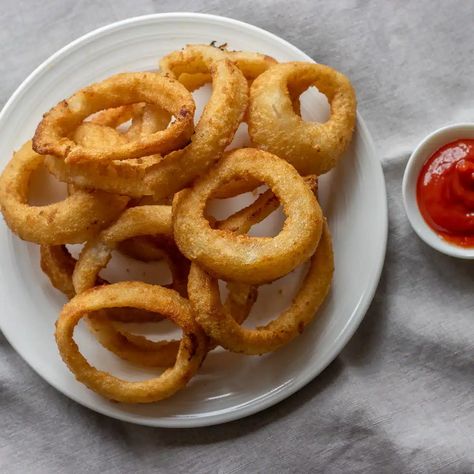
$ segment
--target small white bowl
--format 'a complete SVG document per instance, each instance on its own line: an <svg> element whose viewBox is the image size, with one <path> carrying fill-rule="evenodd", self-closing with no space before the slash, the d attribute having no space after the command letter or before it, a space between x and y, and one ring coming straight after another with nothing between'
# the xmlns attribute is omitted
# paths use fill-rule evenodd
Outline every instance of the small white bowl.
<svg viewBox="0 0 474 474"><path fill-rule="evenodd" d="M450 256L466 259L474 259L474 248L464 248L450 243L439 236L425 221L419 210L416 194L418 176L426 160L435 152L444 145L459 139L474 139L474 123L462 123L448 126L438 129L426 137L416 148L412 154L406 166L404 174L402 187L404 204L407 216L414 230L422 240L433 248L441 252Z"/></svg>

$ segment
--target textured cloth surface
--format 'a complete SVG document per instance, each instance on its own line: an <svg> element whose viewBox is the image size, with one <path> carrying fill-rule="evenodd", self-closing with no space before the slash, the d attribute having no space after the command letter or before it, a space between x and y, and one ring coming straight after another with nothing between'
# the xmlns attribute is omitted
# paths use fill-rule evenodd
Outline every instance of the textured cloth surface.
<svg viewBox="0 0 474 474"><path fill-rule="evenodd" d="M36 375L0 336L0 473L113 472L195 472L244 473L259 472L474 473L474 299L473 295L474 263L448 258L428 248L412 233L401 202L401 183L404 167L411 150L429 131L451 122L474 121L474 2L463 1L371 2L364 1L284 2L280 0L258 2L107 0L3 0L0 12L0 51L3 65L0 80L0 104L4 102L32 69L66 43L97 27L126 17L156 12L195 11L218 14L253 23L287 39L320 62L329 64L347 73L358 91L359 109L373 135L384 169L388 192L390 227L386 262L377 294L360 328L339 357L319 377L291 398L257 415L221 426L188 430L149 429L112 420L85 409L61 395Z"/></svg>

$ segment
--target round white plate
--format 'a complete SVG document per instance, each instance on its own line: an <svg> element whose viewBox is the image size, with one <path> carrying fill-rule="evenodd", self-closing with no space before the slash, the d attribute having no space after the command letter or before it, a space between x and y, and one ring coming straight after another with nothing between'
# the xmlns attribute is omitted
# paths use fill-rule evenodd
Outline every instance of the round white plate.
<svg viewBox="0 0 474 474"><path fill-rule="evenodd" d="M37 246L23 242L11 233L3 221L0 225L0 297L3 306L0 316L0 328L14 348L38 374L68 397L89 408L115 418L139 424L164 427L188 427L218 424L252 414L283 400L313 379L336 357L359 325L373 297L383 265L387 234L387 208L383 174L367 128L359 115L355 135L350 149L339 167L320 180L320 198L333 235L336 268L332 290L316 321L295 341L279 351L260 357L248 357L217 350L208 356L200 372L183 391L170 399L151 405L127 405L108 402L77 382L59 357L53 336L55 320L65 300L50 284L40 270ZM31 137L44 112L79 88L116 72L156 68L158 58L189 43L227 43L231 49L260 51L283 61L299 60L312 61L308 56L284 40L256 27L227 18L189 13L144 16L116 23L95 31L73 42L52 56L31 74L11 97L0 115L0 149L1 169L6 164L14 150ZM261 288L259 299L248 324L254 324L275 316L289 301L297 286L301 271L295 271L283 280ZM81 326L76 332L81 349L94 364L118 375L134 379L146 377L151 372L130 367L101 348ZM321 119L325 114L325 105L316 92L306 92L302 103L304 118ZM134 266L131 274L153 281L156 271L150 265ZM271 232L280 221L274 216L257 227L257 232ZM127 259L114 258L109 274L113 273ZM199 91L196 99L201 103L206 92ZM244 132L237 142L245 142Z"/></svg>

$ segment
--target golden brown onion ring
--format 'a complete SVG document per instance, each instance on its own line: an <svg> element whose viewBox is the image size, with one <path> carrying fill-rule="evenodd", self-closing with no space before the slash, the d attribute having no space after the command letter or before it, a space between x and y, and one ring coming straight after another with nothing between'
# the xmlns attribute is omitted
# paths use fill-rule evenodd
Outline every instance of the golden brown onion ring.
<svg viewBox="0 0 474 474"><path fill-rule="evenodd" d="M303 175L312 174L321 175L335 166L351 140L355 125L356 113L356 96L350 81L341 73L325 65L296 62L275 65L261 75L253 82L250 93L250 102L248 116L249 134L253 143L259 148L276 154L290 163ZM326 123L305 122L295 111L291 90L296 89L298 94L314 84L328 99L332 114Z"/></svg>
<svg viewBox="0 0 474 474"><path fill-rule="evenodd" d="M239 149L229 153L205 176L195 182L193 188L184 190L177 194L173 202L173 223L175 240L182 253L190 260L197 263L214 276L229 281L237 281L250 284L259 284L275 280L288 273L310 257L317 246L321 235L323 220L322 212L314 195L303 179L291 165L272 154L254 149ZM282 231L276 237L252 237L245 235L235 235L228 230L213 229L205 215L206 204L222 184L247 176L252 177L268 185L282 204L286 219Z"/></svg>
<svg viewBox="0 0 474 474"><path fill-rule="evenodd" d="M119 242L140 235L159 235L171 239L172 235L171 214L170 206L155 206L142 206L127 209L116 222L89 241L85 245L75 266L72 277L75 293L81 293L95 285L100 271L106 266ZM173 242L166 244L162 240L162 247L165 251L164 256L167 261L173 277L172 287L182 295L186 295L186 285L189 268L189 263L177 249ZM92 317L87 319L91 328L97 335L101 343L109 349L114 350L107 344L111 337L119 337L118 331L107 318L96 318ZM122 319L128 321L134 320L126 315ZM128 337L128 333L123 333L122 338Z"/></svg>
<svg viewBox="0 0 474 474"><path fill-rule="evenodd" d="M212 78L212 94L204 109L196 128L190 144L182 150L175 151L167 155L155 168L150 170L146 176L146 182L154 192L154 196L158 199L169 196L189 184L196 178L206 172L213 163L220 159L226 147L231 142L238 127L241 122L248 105L248 87L245 79L241 72L228 60L224 59L208 65Z"/></svg>
<svg viewBox="0 0 474 474"><path fill-rule="evenodd" d="M63 159L49 155L45 157L45 163L50 172L60 180L82 187L95 189L99 188L106 189L110 192L123 193L140 199L143 194L143 184L146 173L162 160L160 154L142 158L109 162L66 164ZM145 111L143 104L133 104L133 105L103 110L92 117L90 121L81 123L75 130L73 134L73 140L80 145L89 148L107 146L117 146L127 142L129 138L136 139L140 136L143 130L143 118ZM121 133L115 128L131 118L133 123L125 133ZM158 116L155 121L156 126L160 123L160 116L164 120L166 111L157 111ZM146 124L146 133L152 133L157 130L151 130L149 124ZM151 111L155 112L156 108Z"/></svg>
<svg viewBox="0 0 474 474"><path fill-rule="evenodd" d="M54 245L69 243L80 243L90 238L106 225L117 218L126 206L129 199L123 196L112 195L101 191L76 190L64 200L56 203L44 206L29 206L28 201L28 192L30 175L43 164L44 157L33 151L31 147L31 141L27 141L14 155L4 170L0 180L0 200L1 210L8 225L20 238L41 244Z"/></svg>
<svg viewBox="0 0 474 474"><path fill-rule="evenodd" d="M138 236L158 235L172 239L171 206L147 205L127 209L116 222L99 234L85 245L75 266L72 278L75 291L79 294L94 286L100 271L106 266L119 242ZM131 334L125 331L119 331L112 323L107 314L88 317L88 323L102 345L119 356L132 362L144 365L154 365L167 366L176 354L177 343L173 341L166 341L155 343L142 337ZM173 273L173 281L175 286L182 294L186 294L186 286L189 264L176 248L171 259L169 255L171 246L169 246L165 255L169 258L170 268ZM153 347L153 352L150 363L150 353Z"/></svg>
<svg viewBox="0 0 474 474"><path fill-rule="evenodd" d="M244 51L230 51L224 48L219 48L214 46L201 44L188 45L183 49L172 52L160 60L160 70L162 73L179 80L188 90L192 91L209 82L211 78L207 69L210 63L226 58L232 61L241 71L247 80L252 81L262 73L277 62L274 58L260 53Z"/></svg>
<svg viewBox="0 0 474 474"><path fill-rule="evenodd" d="M93 167L88 163L65 163L62 159L49 155L46 160L47 167L58 179L84 187L90 187L135 197L154 195L158 199L170 196L190 183L198 176L206 172L209 167L221 157L226 147L232 140L246 110L248 102L248 89L246 81L242 74L229 60L220 60L210 67L213 89L212 94L197 125L191 143L183 149L171 153L163 157L156 155L147 156L142 158L126 160L116 160L108 162L94 162ZM223 117L217 121L215 117Z"/></svg>
<svg viewBox="0 0 474 474"><path fill-rule="evenodd" d="M189 301L183 298L175 291L139 282L123 282L115 284L97 287L78 295L65 305L56 323L56 340L61 357L78 380L97 393L111 400L127 403L146 403L155 402L169 397L184 387L201 365L207 352L207 339L202 330L194 321ZM125 381L90 365L81 353L73 338L74 329L81 318L91 313L105 309L131 307L165 315L182 329L183 334L174 366L155 378L138 382Z"/></svg>
<svg viewBox="0 0 474 474"><path fill-rule="evenodd" d="M139 73L125 73L114 75L101 82L93 84L77 92L69 98L61 102L44 115L43 119L38 126L33 141L34 150L42 154L50 154L63 158L66 163L78 163L82 161L104 161L131 159L160 153L165 154L187 144L194 130L193 123L195 105L191 95L179 82L156 73L143 72ZM86 147L78 144L68 137L81 123L84 119L100 110L139 102L146 102L157 106L174 115L175 121L167 128L148 135L142 135L139 139L116 146Z"/></svg>
<svg viewBox="0 0 474 474"><path fill-rule="evenodd" d="M288 309L283 312L280 316L265 326L254 329L248 329L236 324L227 310L220 301L218 282L197 264L193 263L189 274L188 293L197 321L203 328L208 336L225 348L231 351L252 355L261 354L276 350L289 342L302 332L307 325L313 320L319 307L325 299L330 287L333 271L333 254L330 234L326 223L318 247L310 261L310 267L298 292Z"/></svg>

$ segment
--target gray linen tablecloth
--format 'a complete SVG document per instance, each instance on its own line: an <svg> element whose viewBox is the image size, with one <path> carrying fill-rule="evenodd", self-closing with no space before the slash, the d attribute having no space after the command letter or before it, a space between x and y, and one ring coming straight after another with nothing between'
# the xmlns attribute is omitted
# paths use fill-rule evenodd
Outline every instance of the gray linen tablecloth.
<svg viewBox="0 0 474 474"><path fill-rule="evenodd" d="M33 68L66 43L97 27L127 17L156 12L195 11L218 14L249 22L282 36L319 61L332 65L348 74L358 91L359 109L372 132L384 169L388 193L390 225L386 262L379 288L363 323L346 348L322 375L289 399L257 415L221 426L186 430L150 429L116 421L87 410L61 395L36 375L0 335L0 471L5 473L112 472L217 472L221 473L284 472L463 473L474 472L474 299L473 295L474 263L446 257L430 249L414 235L402 207L401 183L405 162L416 144L431 130L453 122L474 121L474 3L470 1L433 1L401 2L389 1L291 2L263 0L258 2L184 1L3 0L0 10L0 51L1 55L0 104L4 102Z"/></svg>

